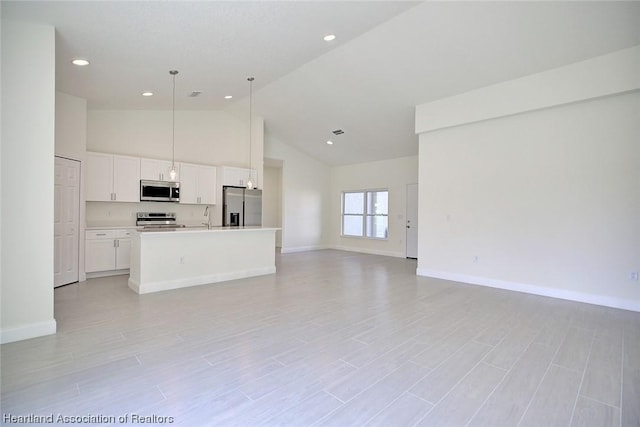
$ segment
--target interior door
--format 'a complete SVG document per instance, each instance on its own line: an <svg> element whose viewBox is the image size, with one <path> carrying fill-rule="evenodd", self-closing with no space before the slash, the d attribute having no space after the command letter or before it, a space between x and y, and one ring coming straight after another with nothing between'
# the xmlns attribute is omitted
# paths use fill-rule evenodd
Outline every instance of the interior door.
<svg viewBox="0 0 640 427"><path fill-rule="evenodd" d="M55 157L54 227L54 287L60 286L78 281L79 275L79 231L80 191L80 162L59 157Z"/></svg>
<svg viewBox="0 0 640 427"><path fill-rule="evenodd" d="M407 187L406 218L406 257L417 259L418 255L418 184L408 184Z"/></svg>

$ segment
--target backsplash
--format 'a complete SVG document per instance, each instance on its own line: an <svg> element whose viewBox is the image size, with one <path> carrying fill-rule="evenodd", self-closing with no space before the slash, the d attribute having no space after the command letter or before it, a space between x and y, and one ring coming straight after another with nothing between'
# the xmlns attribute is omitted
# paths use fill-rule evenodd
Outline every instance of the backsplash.
<svg viewBox="0 0 640 427"><path fill-rule="evenodd" d="M150 202L131 203L117 202L86 202L86 209L85 214L86 222L86 226L90 227L111 226L135 226L137 212L175 212L177 216L177 222L180 224L191 225L199 225L208 220L204 213L206 205L183 205L176 203ZM222 221L221 208L215 205L211 205L211 210L212 214L211 221L211 225L221 225Z"/></svg>

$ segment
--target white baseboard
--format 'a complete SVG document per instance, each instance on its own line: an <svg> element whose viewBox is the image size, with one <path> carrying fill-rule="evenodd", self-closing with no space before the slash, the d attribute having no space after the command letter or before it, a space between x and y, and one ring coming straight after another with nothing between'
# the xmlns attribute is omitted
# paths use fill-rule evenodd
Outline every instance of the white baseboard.
<svg viewBox="0 0 640 427"><path fill-rule="evenodd" d="M88 279L96 278L113 276L118 275L129 275L130 273L130 269L124 269L120 270L114 270L106 271L94 272L90 272L85 274L85 280Z"/></svg>
<svg viewBox="0 0 640 427"><path fill-rule="evenodd" d="M57 325L55 319L51 319L50 321L38 322L11 328L3 328L0 332L0 344L3 344L18 341L34 338L42 336L51 335L56 333Z"/></svg>
<svg viewBox="0 0 640 427"><path fill-rule="evenodd" d="M401 252L388 251L384 251L362 248L352 247L337 245L330 248L333 249L345 251L364 253L367 254L387 256L401 258L405 258L405 254Z"/></svg>
<svg viewBox="0 0 640 427"><path fill-rule="evenodd" d="M281 247L281 253L289 253L304 252L311 251L328 249L328 247L324 245L315 245L311 246L291 247Z"/></svg>
<svg viewBox="0 0 640 427"><path fill-rule="evenodd" d="M139 294L143 294L195 286L215 283L251 277L276 273L276 266L271 267L264 267L237 271L217 274L206 275L181 279L153 282L141 284L129 277L128 285L132 290Z"/></svg>
<svg viewBox="0 0 640 427"><path fill-rule="evenodd" d="M534 285L482 277L459 274L420 268L415 271L418 276L423 276L489 287L502 289L526 293L585 303L640 312L640 301L630 301L625 299L585 293L562 289L542 287Z"/></svg>

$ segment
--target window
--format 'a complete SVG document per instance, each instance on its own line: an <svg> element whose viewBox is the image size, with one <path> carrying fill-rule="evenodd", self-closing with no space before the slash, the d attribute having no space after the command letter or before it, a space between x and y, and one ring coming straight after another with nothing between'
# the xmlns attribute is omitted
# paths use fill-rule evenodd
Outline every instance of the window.
<svg viewBox="0 0 640 427"><path fill-rule="evenodd" d="M388 239L388 190L377 190L375 191L363 191L343 192L342 203L342 235L347 236L362 237L378 239Z"/></svg>

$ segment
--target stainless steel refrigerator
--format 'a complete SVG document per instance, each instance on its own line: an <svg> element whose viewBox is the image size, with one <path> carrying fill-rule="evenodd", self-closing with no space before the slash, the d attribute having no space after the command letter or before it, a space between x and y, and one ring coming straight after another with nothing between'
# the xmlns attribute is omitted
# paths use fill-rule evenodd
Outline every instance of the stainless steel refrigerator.
<svg viewBox="0 0 640 427"><path fill-rule="evenodd" d="M242 187L223 186L223 226L262 226L262 190L254 189L250 190Z"/></svg>

